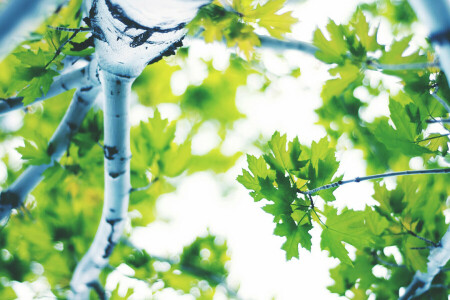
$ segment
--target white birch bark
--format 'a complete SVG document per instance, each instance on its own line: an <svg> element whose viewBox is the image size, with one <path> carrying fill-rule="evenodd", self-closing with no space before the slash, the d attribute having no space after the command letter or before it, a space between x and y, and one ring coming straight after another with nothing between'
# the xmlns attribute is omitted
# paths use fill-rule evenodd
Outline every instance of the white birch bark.
<svg viewBox="0 0 450 300"><path fill-rule="evenodd" d="M66 0L10 0L0 12L0 60L21 42L25 40L28 34L37 27L60 5L68 1Z"/></svg>
<svg viewBox="0 0 450 300"><path fill-rule="evenodd" d="M419 19L427 28L430 34L430 39L438 55L441 67L450 83L450 0L409 0ZM404 293L400 298L404 300L413 298L422 294L429 290L434 277L437 275L450 259L450 226L440 241L439 245L430 251L428 258L427 268L427 272L423 272L417 271L412 281Z"/></svg>
<svg viewBox="0 0 450 300"><path fill-rule="evenodd" d="M88 299L91 287L98 286L98 277L101 271L108 263L108 259L121 236L127 215L129 196L131 190L130 179L130 158L129 98L132 83L145 67L167 55L173 54L175 49L180 46L186 32L183 26L195 16L199 7L211 1L209 0L136 0L132 1L120 0L92 0L92 6L89 12L90 23L95 39L96 56L99 62L100 76L105 97L104 110L104 130L105 182L104 203L101 220L93 242L88 251L77 266L71 281L71 294L68 299ZM101 293L102 298L107 297Z"/></svg>

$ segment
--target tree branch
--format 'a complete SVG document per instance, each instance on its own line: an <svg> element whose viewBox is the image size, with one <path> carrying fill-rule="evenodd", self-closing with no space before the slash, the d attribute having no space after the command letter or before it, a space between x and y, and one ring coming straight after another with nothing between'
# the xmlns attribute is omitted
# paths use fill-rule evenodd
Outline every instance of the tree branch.
<svg viewBox="0 0 450 300"><path fill-rule="evenodd" d="M446 109L449 114L450 112L450 107L445 100L440 97L435 93L437 92L431 93L431 95Z"/></svg>
<svg viewBox="0 0 450 300"><path fill-rule="evenodd" d="M412 281L406 289L405 293L398 299L402 300L406 300L422 294L429 290L431 288L431 284L435 276L437 275L450 259L450 227L449 227L438 245L431 250L428 259L427 268L427 272L425 273L418 271L415 274Z"/></svg>
<svg viewBox="0 0 450 300"><path fill-rule="evenodd" d="M373 60L369 60L366 62L366 66L375 68L377 70L395 71L412 70L422 70L424 69L440 67L439 62L414 63L402 64L386 64L378 63L377 61Z"/></svg>
<svg viewBox="0 0 450 300"><path fill-rule="evenodd" d="M5 7L0 13L0 60L15 47L26 38L26 35L43 22L58 6L68 1L66 0L35 0L31 1L27 0L14 0L12 1L8 1Z"/></svg>
<svg viewBox="0 0 450 300"><path fill-rule="evenodd" d="M77 131L86 115L90 109L99 91L98 86L92 87L87 90L81 88L76 91L69 107L61 122L50 140L47 151L49 152L51 160L48 164L36 165L29 166L15 181L11 186L0 194L0 219L7 218L10 214L12 209L22 206L27 196L43 179L42 173L53 165L55 161L58 161L66 150L74 133Z"/></svg>
<svg viewBox="0 0 450 300"><path fill-rule="evenodd" d="M420 21L424 23L430 34L430 40L438 55L441 68L446 75L450 84L450 41L449 37L450 29L450 2L447 0L409 0L409 2L416 13ZM400 299L410 299L415 296L418 296L424 293L430 288L432 280L440 270L447 262L450 258L450 227L442 238L440 246L431 250L428 258L427 271L428 272L424 273L417 271L412 281Z"/></svg>
<svg viewBox="0 0 450 300"><path fill-rule="evenodd" d="M124 0L114 1L114 5L110 0L93 0L89 20L95 39L96 56L99 63L101 81L105 97L104 110L104 129L105 181L104 206L100 222L94 240L89 249L77 266L71 281L71 294L68 299L88 299L90 288L89 284L97 280L102 269L107 266L109 257L121 236L126 219L131 186L130 181L130 156L129 97L133 81L147 65L155 62L164 56L173 54L176 48L180 46L186 32L183 25L194 18L199 8L211 0L193 0L189 1L169 0L162 2L148 1L146 5L138 7L132 7L137 4ZM178 13L174 14L174 8Z"/></svg>
<svg viewBox="0 0 450 300"><path fill-rule="evenodd" d="M419 170L413 171L409 171L393 172L381 174L373 175L362 177L357 177L353 179L347 180L342 180L329 184L307 191L299 191L299 193L307 195L311 195L323 190L334 188L336 188L345 184L356 182L355 183L368 180L399 176L413 175L430 174L441 174L450 173L450 168L444 168L442 169Z"/></svg>
<svg viewBox="0 0 450 300"><path fill-rule="evenodd" d="M106 265L114 247L121 237L127 214L129 198L129 192L131 188L130 179L130 153L129 96L131 92L131 85L135 78L127 78L115 75L101 69L100 74L104 93L106 98L104 108L104 139L105 169L105 200L101 221L93 242L89 250L77 266L71 282L72 293L72 299L87 299L89 292L89 284L96 281L101 271Z"/></svg>
<svg viewBox="0 0 450 300"><path fill-rule="evenodd" d="M314 56L318 49L318 48L311 44L306 42L291 40L281 40L266 36L258 35L261 43L261 48L269 48L275 50L295 50L303 52Z"/></svg>
<svg viewBox="0 0 450 300"><path fill-rule="evenodd" d="M91 61L88 66L69 71L56 77L49 90L45 95L36 99L31 103L29 105L51 98L64 92L76 88L89 88L90 86L99 85L97 73L97 62ZM0 97L0 115L19 109L24 108L23 102L23 97L13 97L4 99Z"/></svg>

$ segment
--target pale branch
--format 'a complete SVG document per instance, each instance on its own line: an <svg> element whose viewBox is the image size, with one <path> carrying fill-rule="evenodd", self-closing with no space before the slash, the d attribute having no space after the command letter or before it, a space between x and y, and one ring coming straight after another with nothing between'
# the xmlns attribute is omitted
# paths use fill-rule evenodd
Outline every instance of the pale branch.
<svg viewBox="0 0 450 300"><path fill-rule="evenodd" d="M199 8L211 0L168 0L161 2L143 0L139 3L122 0L93 0L87 21L92 29L103 91L105 96L104 111L104 131L105 181L104 204L101 219L94 240L89 249L76 267L70 284L71 292L68 299L89 299L90 284L97 281L102 269L107 266L109 257L120 238L126 221L130 189L130 157L129 97L132 83L148 64L151 64L165 56L173 54L176 48L180 46L186 32L184 26L195 17Z"/></svg>
<svg viewBox="0 0 450 300"><path fill-rule="evenodd" d="M31 1L27 0L14 0L12 1L8 1L5 6L0 12L0 60L15 47L21 42L26 39L26 37L31 31L37 27L60 5L67 2L67 0L35 0Z"/></svg>
<svg viewBox="0 0 450 300"><path fill-rule="evenodd" d="M95 61L91 61L88 66L71 70L56 77L50 87L49 91L44 96L37 98L31 103L29 105L51 98L64 92L76 88L81 88L86 89L92 86L99 84L97 73L97 65ZM19 109L24 108L23 97L14 97L10 98L0 98L0 115Z"/></svg>
<svg viewBox="0 0 450 300"><path fill-rule="evenodd" d="M439 62L432 62L418 63L396 64L386 64L378 63L377 61L373 60L369 60L366 62L366 66L375 68L376 70L397 71L417 70L421 70L431 68L439 68Z"/></svg>
<svg viewBox="0 0 450 300"><path fill-rule="evenodd" d="M88 251L77 266L71 281L72 299L88 299L90 283L97 281L101 271L107 264L114 247L119 240L126 222L129 198L129 192L131 188L130 179L130 132L129 109L129 97L134 79L115 75L101 69L100 74L105 97L104 112L104 134L105 180L104 205L99 227L93 242Z"/></svg>
<svg viewBox="0 0 450 300"><path fill-rule="evenodd" d="M393 172L373 175L362 177L357 177L352 179L346 180L342 180L306 191L299 191L299 193L307 195L312 195L320 191L333 188L336 188L345 184L352 183L356 183L369 180L376 179L399 176L413 175L432 174L443 174L450 173L450 168L444 168L440 169L419 170L407 171Z"/></svg>
<svg viewBox="0 0 450 300"><path fill-rule="evenodd" d="M152 180L145 186L137 188L132 188L130 189L130 193L142 191L148 190L151 186L159 180L159 178L157 177Z"/></svg>
<svg viewBox="0 0 450 300"><path fill-rule="evenodd" d="M436 94L436 92L430 94L445 108L448 113L450 113L450 107L447 103L446 101Z"/></svg>
<svg viewBox="0 0 450 300"><path fill-rule="evenodd" d="M314 56L318 50L318 48L311 44L306 42L291 40L281 40L277 39L267 36L261 35L257 35L261 43L261 48L269 48L275 50L295 50L303 52Z"/></svg>
<svg viewBox="0 0 450 300"><path fill-rule="evenodd" d="M450 30L450 2L447 0L409 0L409 2L416 13L419 19L425 26L429 32L429 38L438 55L441 69L446 75L450 84L450 40L449 36ZM410 299L413 297L418 296L428 291L434 278L450 258L450 226L442 239L439 246L431 250L428 257L427 272L424 273L417 271L412 281L400 299Z"/></svg>
<svg viewBox="0 0 450 300"><path fill-rule="evenodd" d="M440 63L440 67L447 76L447 80L450 80L450 41L449 37L450 27L450 2L447 0L409 0L409 2L416 13L419 19L425 26L429 33L429 39L433 45L437 54Z"/></svg>
<svg viewBox="0 0 450 300"><path fill-rule="evenodd" d="M19 176L9 188L1 192L0 197L0 219L8 218L12 210L22 206L27 196L42 180L44 171L53 166L55 162L59 160L68 147L72 137L79 128L88 111L89 111L99 91L98 85L86 90L81 88L76 91L69 107L61 122L49 142L47 152L50 157L50 162L46 164L28 166L24 172Z"/></svg>
<svg viewBox="0 0 450 300"><path fill-rule="evenodd" d="M431 123L429 124L436 123L450 123L450 119L430 119L426 120L426 123Z"/></svg>
<svg viewBox="0 0 450 300"><path fill-rule="evenodd" d="M423 294L431 288L431 284L434 278L442 269L450 259L450 227L449 227L438 245L439 246L432 248L428 257L427 270L425 273L418 271L414 275L413 279L406 289L402 296L398 299L403 300L407 300L411 299L416 296Z"/></svg>

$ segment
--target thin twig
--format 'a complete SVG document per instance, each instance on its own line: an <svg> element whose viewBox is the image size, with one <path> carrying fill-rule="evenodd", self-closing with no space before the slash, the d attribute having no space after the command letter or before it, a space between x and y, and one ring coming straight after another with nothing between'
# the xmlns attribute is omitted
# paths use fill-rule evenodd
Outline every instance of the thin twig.
<svg viewBox="0 0 450 300"><path fill-rule="evenodd" d="M378 70L394 71L415 70L421 70L423 69L439 67L439 62L414 63L400 64L385 64L379 63L373 60L369 60L365 63L368 67L372 67Z"/></svg>
<svg viewBox="0 0 450 300"><path fill-rule="evenodd" d="M62 27L56 27L48 25L47 27L54 30L59 31L74 32L78 31L79 32L87 32L91 31L91 28L87 27L72 28Z"/></svg>
<svg viewBox="0 0 450 300"><path fill-rule="evenodd" d="M436 94L437 90L430 94L448 111L446 112L450 113L450 107L447 103L446 101Z"/></svg>
<svg viewBox="0 0 450 300"><path fill-rule="evenodd" d="M356 182L356 183L369 180L376 179L391 177L400 176L412 175L431 174L443 174L450 173L450 168L444 168L442 169L437 169L421 170L409 171L393 172L387 173L368 176L362 177L357 177L353 179L347 180L342 180L329 184L307 191L299 191L299 193L307 195L311 195L323 190L334 188L336 188L345 184Z"/></svg>
<svg viewBox="0 0 450 300"><path fill-rule="evenodd" d="M145 186L143 187L136 188L132 188L130 189L130 193L135 192L137 192L147 190L155 183L159 180L159 177L157 177L154 179Z"/></svg>
<svg viewBox="0 0 450 300"><path fill-rule="evenodd" d="M399 265L395 263L391 263L384 260L375 253L372 254L377 260L378 261L382 264L386 266L397 268L406 268L406 266L404 265Z"/></svg>
<svg viewBox="0 0 450 300"><path fill-rule="evenodd" d="M59 55L62 51L63 47L68 43L74 38L75 38L77 34L81 31L80 27L79 29L76 29L71 36L60 45L58 49L57 48L55 54L53 57L45 66L44 69L46 69Z"/></svg>
<svg viewBox="0 0 450 300"><path fill-rule="evenodd" d="M439 138L445 137L450 135L450 133L446 133L448 134L444 134L437 136L435 136L427 138L421 140L415 141L416 144L419 143L426 141L427 141Z"/></svg>

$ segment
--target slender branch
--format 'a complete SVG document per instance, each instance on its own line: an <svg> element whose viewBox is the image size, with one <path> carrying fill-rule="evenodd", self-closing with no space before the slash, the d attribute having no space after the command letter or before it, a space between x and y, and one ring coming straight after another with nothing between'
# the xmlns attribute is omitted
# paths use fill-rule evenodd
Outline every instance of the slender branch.
<svg viewBox="0 0 450 300"><path fill-rule="evenodd" d="M31 1L27 0L15 0L9 1L0 13L0 60L15 47L26 38L29 33L41 23L56 9L58 5L67 2L67 0L35 0Z"/></svg>
<svg viewBox="0 0 450 300"><path fill-rule="evenodd" d="M106 97L104 107L104 139L105 169L105 200L100 224L93 242L88 251L77 266L71 281L72 294L71 299L88 299L90 283L98 280L101 271L108 263L108 259L121 236L126 220L129 198L129 192L131 188L130 179L130 156L129 97L134 78L126 78L101 70L100 74L104 93Z"/></svg>
<svg viewBox="0 0 450 300"><path fill-rule="evenodd" d="M435 93L437 92L431 93L431 95L446 109L449 114L450 112L450 107L445 100L440 97Z"/></svg>
<svg viewBox="0 0 450 300"><path fill-rule="evenodd" d="M145 186L137 188L132 188L130 189L130 193L135 192L143 191L147 190L155 183L160 179L157 177L155 178Z"/></svg>
<svg viewBox="0 0 450 300"><path fill-rule="evenodd" d="M380 256L375 253L372 253L373 257L375 257L377 261L381 263L381 264L389 267L398 268L406 268L406 266L404 265L399 265L395 263L391 263L387 261L386 261L380 257Z"/></svg>
<svg viewBox="0 0 450 300"><path fill-rule="evenodd" d="M441 240L438 246L431 249L430 253L428 257L427 270L425 273L418 271L415 274L411 283L407 286L405 293L398 299L405 300L410 299L416 296L423 294L431 288L431 284L434 278L442 269L450 259L450 226L444 235Z"/></svg>
<svg viewBox="0 0 450 300"><path fill-rule="evenodd" d="M70 37L62 43L61 44L56 50L54 55L50 61L45 65L44 69L47 69L50 64L59 56L62 51L63 48L71 41L72 41L81 30L82 29L76 29Z"/></svg>
<svg viewBox="0 0 450 300"><path fill-rule="evenodd" d="M268 48L276 50L297 50L314 56L318 49L318 48L311 44L306 42L291 40L281 40L266 36L258 35L261 43L261 48Z"/></svg>
<svg viewBox="0 0 450 300"><path fill-rule="evenodd" d="M47 27L56 31L76 32L90 32L91 30L91 28L87 27L71 28L58 26L59 27L56 27L48 25Z"/></svg>
<svg viewBox="0 0 450 300"><path fill-rule="evenodd" d="M129 98L132 83L147 65L151 64L165 56L173 54L176 48L181 46L181 41L186 33L185 24L194 18L199 8L211 0L202 0L188 1L174 0L161 2L147 1L145 5L142 1L137 8L132 6L137 4L124 0L116 0L113 5L110 0L93 0L89 20L95 40L96 56L99 62L100 76L105 97L104 110L104 129L105 183L104 204L101 219L94 240L89 249L76 267L71 282L71 293L68 299L88 299L90 290L89 283L96 281L102 269L107 266L109 257L120 238L126 221L130 189L130 156ZM172 12L175 8L178 13L175 18Z"/></svg>
<svg viewBox="0 0 450 300"><path fill-rule="evenodd" d="M64 92L76 88L88 88L89 86L98 85L99 83L96 73L97 71L97 67L96 62L92 61L88 66L71 70L56 77L50 87L49 91L44 96L37 98L31 103L29 105L51 98ZM13 97L11 98L0 98L0 115L19 109L24 108L23 102L23 97Z"/></svg>
<svg viewBox="0 0 450 300"><path fill-rule="evenodd" d="M440 67L439 62L431 62L419 63L397 64L386 64L378 63L377 61L373 60L369 60L366 62L366 66L375 68L377 70L398 71L409 70L421 70L431 68L438 68Z"/></svg>
<svg viewBox="0 0 450 300"><path fill-rule="evenodd" d="M55 161L58 161L66 150L74 133L77 131L86 115L90 109L99 91L99 87L92 87L85 91L82 87L76 91L69 107L61 122L50 140L47 151L50 156L50 163L39 165L30 165L15 181L11 186L0 194L0 220L9 217L11 210L22 206L27 196L43 179L42 173L53 165Z"/></svg>
<svg viewBox="0 0 450 300"><path fill-rule="evenodd" d="M446 75L450 84L450 41L449 37L450 27L450 2L447 0L409 0L409 2L416 13L419 19L427 28L430 34L430 39L435 49L440 61L441 68ZM442 238L439 246L431 250L428 257L427 270L425 273L417 271L413 279L400 299L406 300L422 294L429 290L434 277L438 274L443 266L447 263L450 258L450 226ZM434 97L440 102L444 104L445 102Z"/></svg>
<svg viewBox="0 0 450 300"><path fill-rule="evenodd" d="M311 195L323 190L334 188L336 188L345 184L351 183L355 182L356 183L369 180L376 179L391 177L400 176L412 175L431 174L441 174L450 173L450 168L445 168L441 169L419 170L411 171L407 171L393 172L381 174L373 175L362 177L357 177L353 179L347 180L342 180L329 184L307 191L300 191L298 192L307 195Z"/></svg>

